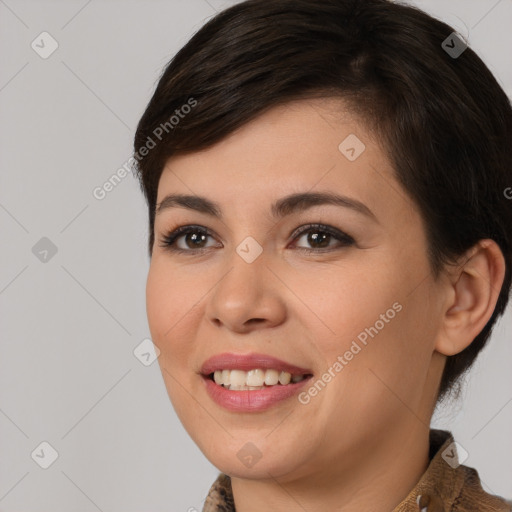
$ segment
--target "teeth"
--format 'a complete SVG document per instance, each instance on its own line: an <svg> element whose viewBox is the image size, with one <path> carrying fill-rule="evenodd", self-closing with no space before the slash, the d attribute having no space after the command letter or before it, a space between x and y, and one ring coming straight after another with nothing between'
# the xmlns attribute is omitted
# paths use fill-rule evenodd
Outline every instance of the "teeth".
<svg viewBox="0 0 512 512"><path fill-rule="evenodd" d="M236 387L243 386L247 386L246 378L247 378L246 372L245 372L238 370L232 370L230 373L229 379L228 380L230 384Z"/></svg>
<svg viewBox="0 0 512 512"><path fill-rule="evenodd" d="M265 384L268 386L274 385L278 384L279 380L279 373L277 370L269 369L265 371Z"/></svg>
<svg viewBox="0 0 512 512"><path fill-rule="evenodd" d="M291 379L291 374L287 372L283 372L283 370L279 375L279 380L280 384L285 385L289 384L289 383Z"/></svg>
<svg viewBox="0 0 512 512"><path fill-rule="evenodd" d="M304 379L305 375L293 375L287 372L270 369L265 370L261 369L254 369L247 372L240 370L216 370L214 373L214 380L217 385L222 385L228 389L235 390L247 390L262 389L266 386L281 385L286 385L291 382L295 383Z"/></svg>
<svg viewBox="0 0 512 512"><path fill-rule="evenodd" d="M246 382L247 386L258 387L263 386L265 380L266 372L260 369L253 369L255 370L250 370L247 374ZM240 373L245 373L244 371Z"/></svg>

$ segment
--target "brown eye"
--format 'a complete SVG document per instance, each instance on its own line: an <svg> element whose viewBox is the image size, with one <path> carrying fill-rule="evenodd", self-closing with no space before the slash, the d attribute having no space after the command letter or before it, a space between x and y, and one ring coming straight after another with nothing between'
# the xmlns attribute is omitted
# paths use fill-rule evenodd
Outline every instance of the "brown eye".
<svg viewBox="0 0 512 512"><path fill-rule="evenodd" d="M309 244L311 248L298 246L298 248L307 252L320 252L354 244L355 242L352 237L336 229L326 226L317 224L303 227L300 231L294 233L294 240L295 240L305 237L305 243ZM329 245L333 240L338 242L339 244Z"/></svg>
<svg viewBox="0 0 512 512"><path fill-rule="evenodd" d="M188 245L188 247L193 249L202 248L206 240L209 235L205 234L198 234L194 232L190 232L182 235L185 245ZM180 236L178 239L182 237Z"/></svg>
<svg viewBox="0 0 512 512"><path fill-rule="evenodd" d="M160 246L171 251L182 252L192 252L207 249L206 244L208 237L212 236L206 229L199 226L183 226L171 232L162 238ZM180 247L177 242L182 238L184 246Z"/></svg>
<svg viewBox="0 0 512 512"><path fill-rule="evenodd" d="M317 230L313 231L311 230L300 237L306 236L306 242L314 247L312 248L325 248L329 246L329 242L331 241L332 237L329 233L321 232Z"/></svg>
<svg viewBox="0 0 512 512"><path fill-rule="evenodd" d="M346 247L355 244L354 239L341 231L326 225L315 224L311 225L303 226L292 235L294 240L305 237L305 241L310 247L304 247L293 245L298 249L307 253L322 252L328 252L342 247ZM209 230L200 226L181 226L163 237L161 241L160 246L169 251L183 253L195 253L207 250L214 246L207 246L208 237L213 237ZM338 243L332 244L333 241Z"/></svg>

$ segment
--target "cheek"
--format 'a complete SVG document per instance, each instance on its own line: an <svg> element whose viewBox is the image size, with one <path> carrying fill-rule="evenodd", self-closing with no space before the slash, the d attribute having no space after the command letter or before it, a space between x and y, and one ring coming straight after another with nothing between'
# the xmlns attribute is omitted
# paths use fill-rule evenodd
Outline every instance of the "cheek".
<svg viewBox="0 0 512 512"><path fill-rule="evenodd" d="M325 345L336 350L328 351L337 355L339 351L349 347L352 341L358 338L363 343L373 335L389 330L389 325L394 322L400 314L401 299L404 295L403 290L404 284L393 272L389 265L375 265L369 266L362 260L353 264L333 267L331 272L325 273L321 283L316 282L314 287L309 281L308 295L314 310L325 324L327 336L330 341Z"/></svg>
<svg viewBox="0 0 512 512"><path fill-rule="evenodd" d="M163 341L166 331L171 327L170 320L175 317L173 309L173 303L170 299L169 294L169 284L166 274L158 271L158 265L152 262L148 274L146 285L146 306L148 321L153 340L162 349L161 342Z"/></svg>
<svg viewBox="0 0 512 512"><path fill-rule="evenodd" d="M160 359L166 362L172 362L173 367L181 366L191 347L190 340L193 335L191 323L195 313L195 307L204 294L197 279L192 283L185 279L178 269L174 269L157 261L152 261L149 271L146 286L146 306L148 322L153 341L159 348L161 352Z"/></svg>
<svg viewBox="0 0 512 512"><path fill-rule="evenodd" d="M432 334L422 294L424 290L420 288L410 295L411 277L404 272L400 263L383 260L371 266L356 263L345 272L338 270L337 276L333 275L324 288L322 306L316 310L328 329L325 336L317 336L316 341L323 356L327 371L341 356L343 369L337 372L344 375L333 387L362 386L376 396L388 385L392 388L402 388L407 392L415 393L413 384L427 372L431 353L430 346Z"/></svg>
<svg viewBox="0 0 512 512"><path fill-rule="evenodd" d="M194 283L184 282L183 273L167 264L154 259L151 263L146 284L146 302L148 323L153 341L160 351L158 361L168 394L174 409L183 423L187 426L190 422L188 415L194 410L190 406L190 393L195 393L193 385L198 386L194 370L193 351L194 345L193 340L195 336L194 326L198 309L194 307L205 292L193 284L198 284L196 279Z"/></svg>

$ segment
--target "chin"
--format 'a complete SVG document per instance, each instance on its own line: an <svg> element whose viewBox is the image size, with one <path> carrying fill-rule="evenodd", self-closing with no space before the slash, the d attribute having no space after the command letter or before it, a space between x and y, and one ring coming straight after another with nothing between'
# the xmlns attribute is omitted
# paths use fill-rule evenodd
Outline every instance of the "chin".
<svg viewBox="0 0 512 512"><path fill-rule="evenodd" d="M265 462L260 459L252 468L245 467L240 463L234 463L231 461L225 461L225 464L214 464L214 461L210 461L221 471L231 477L253 480L263 480L283 477L290 474L294 468L283 467L282 463L269 464L269 461Z"/></svg>
<svg viewBox="0 0 512 512"><path fill-rule="evenodd" d="M217 443L213 450L201 450L207 459L220 471L232 477L247 479L253 479L260 480L272 478L278 478L296 473L297 469L304 466L305 460L301 460L296 450L282 450L268 442L266 448L261 448L261 443L248 441L238 442L234 441L232 446L225 446L222 450ZM290 453L294 453L294 458L290 458Z"/></svg>

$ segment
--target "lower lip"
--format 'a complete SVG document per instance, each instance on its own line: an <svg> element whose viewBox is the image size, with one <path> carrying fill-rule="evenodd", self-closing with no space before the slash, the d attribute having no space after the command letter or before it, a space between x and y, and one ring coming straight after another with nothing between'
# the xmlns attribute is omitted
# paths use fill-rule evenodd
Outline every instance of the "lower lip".
<svg viewBox="0 0 512 512"><path fill-rule="evenodd" d="M231 411L242 412L254 412L266 410L275 404L292 396L298 393L302 387L313 377L308 377L299 382L281 385L270 386L260 390L245 390L235 391L229 390L217 384L207 376L202 376L206 386L207 392L214 401L221 406Z"/></svg>

